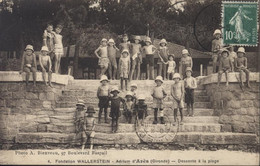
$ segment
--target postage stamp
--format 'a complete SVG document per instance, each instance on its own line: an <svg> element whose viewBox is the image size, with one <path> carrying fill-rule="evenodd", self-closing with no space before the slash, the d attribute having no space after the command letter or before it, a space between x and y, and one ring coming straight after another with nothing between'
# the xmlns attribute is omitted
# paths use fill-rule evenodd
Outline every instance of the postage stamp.
<svg viewBox="0 0 260 166"><path fill-rule="evenodd" d="M222 17L223 39L223 43L227 45L248 46L257 46L258 40L258 27L259 29L258 20L258 3L256 2L247 2L227 1L223 1L222 6Z"/></svg>

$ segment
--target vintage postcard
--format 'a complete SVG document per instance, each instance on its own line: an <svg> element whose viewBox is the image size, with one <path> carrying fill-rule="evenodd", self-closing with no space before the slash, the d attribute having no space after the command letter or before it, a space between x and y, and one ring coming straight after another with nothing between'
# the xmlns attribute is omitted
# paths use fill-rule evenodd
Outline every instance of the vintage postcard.
<svg viewBox="0 0 260 166"><path fill-rule="evenodd" d="M259 117L260 113L259 36L259 0L228 1L214 0L68 0L0 0L0 165L259 165Z"/></svg>

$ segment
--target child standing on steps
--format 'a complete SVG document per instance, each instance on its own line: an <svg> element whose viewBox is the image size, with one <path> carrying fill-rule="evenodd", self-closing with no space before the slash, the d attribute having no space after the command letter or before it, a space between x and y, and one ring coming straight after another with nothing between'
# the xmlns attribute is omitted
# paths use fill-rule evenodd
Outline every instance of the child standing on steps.
<svg viewBox="0 0 260 166"><path fill-rule="evenodd" d="M126 120L126 124L127 123L131 124L132 120L133 111L134 107L134 103L132 99L133 97L132 98L132 94L131 92L127 92L126 97L125 95L126 100L124 106L124 115Z"/></svg>
<svg viewBox="0 0 260 166"><path fill-rule="evenodd" d="M46 78L46 72L48 72L48 78L49 86L52 87L51 78L52 80L52 72L51 67L52 69L52 64L50 56L48 54L48 48L47 46L43 46L41 50L41 54L39 56L39 62L41 67L43 78L43 82L44 80L45 85L47 85Z"/></svg>
<svg viewBox="0 0 260 166"><path fill-rule="evenodd" d="M147 78L149 81L150 77L150 72L151 74L151 79L154 79L154 53L155 53L157 49L153 44L152 46L152 42L150 38L148 36L145 41L146 45L146 46L143 47L143 50L146 55L146 56L145 60L146 58L147 68Z"/></svg>
<svg viewBox="0 0 260 166"><path fill-rule="evenodd" d="M183 123L183 113L182 111L184 107L184 104L183 99L185 91L184 90L184 85L182 81L181 82L181 77L179 73L175 73L173 77L174 83L171 87L171 95L173 98L173 103L172 107L174 110L174 126L176 123L177 119L177 115L178 109L179 109L181 117L181 126Z"/></svg>
<svg viewBox="0 0 260 166"><path fill-rule="evenodd" d="M130 86L130 91L132 94L132 100L134 103L135 105L137 101L137 91L136 93L137 89L137 84L133 83L131 83Z"/></svg>
<svg viewBox="0 0 260 166"><path fill-rule="evenodd" d="M230 46L230 53L229 57L232 63L232 67L231 72L234 72L235 62L236 57L237 59L237 54L234 50L234 47L232 46Z"/></svg>
<svg viewBox="0 0 260 166"><path fill-rule="evenodd" d="M112 123L111 125L112 129L112 133L113 133L117 132L118 126L118 119L120 115L121 117L120 105L125 102L123 98L122 98L117 95L121 92L118 89L118 87L113 87L110 93L114 96L110 97L111 105L110 117L112 118Z"/></svg>
<svg viewBox="0 0 260 166"><path fill-rule="evenodd" d="M119 44L119 51L122 52L124 50L128 50L130 52L131 45L129 41L128 40L128 36L129 35L125 34L123 36L123 42Z"/></svg>
<svg viewBox="0 0 260 166"><path fill-rule="evenodd" d="M106 75L102 75L100 80L101 84L98 88L97 92L97 96L99 100L99 105L98 103L99 108L98 123L101 123L101 118L103 110L104 110L104 115L105 123L108 123L107 118L107 109L109 105L109 101L110 91L108 84L108 79Z"/></svg>
<svg viewBox="0 0 260 166"><path fill-rule="evenodd" d="M136 36L134 39L135 43L133 43L131 44L132 56L132 67L130 77L130 82L133 78L133 75L136 68L137 68L137 72L136 79L139 80L140 76L140 67L142 63L142 58L141 49L142 45L138 43L141 41L141 37L140 36Z"/></svg>
<svg viewBox="0 0 260 166"><path fill-rule="evenodd" d="M184 79L185 95L185 101L187 105L187 108L188 116L193 116L194 110L193 106L194 102L194 89L198 88L197 87L197 82L195 78L191 76L192 72L192 69L189 67L187 67L186 72L186 76L188 76Z"/></svg>
<svg viewBox="0 0 260 166"><path fill-rule="evenodd" d="M221 57L219 65L218 80L218 86L220 85L222 74L225 73L226 79L226 86L230 85L229 84L229 80L228 73L231 71L232 67L232 63L229 57L228 58L229 54L229 51L226 49L222 49L221 54L222 57Z"/></svg>
<svg viewBox="0 0 260 166"><path fill-rule="evenodd" d="M86 113L84 117L84 123L83 128L84 132L83 133L83 137L82 150L84 149L86 144L89 142L90 146L90 150L94 149L93 148L93 145L95 133L95 126L96 124L94 115L95 113L94 107L92 106L88 106Z"/></svg>
<svg viewBox="0 0 260 166"><path fill-rule="evenodd" d="M165 63L166 62L168 61L169 50L167 46L167 41L164 39L162 39L159 44L160 45L159 49L158 54L160 58L158 61L159 69L159 73L157 74L162 76L162 73L164 77L165 80L166 78L166 67L167 67ZM167 78L169 79L168 76ZM163 70L163 73L162 72Z"/></svg>
<svg viewBox="0 0 260 166"><path fill-rule="evenodd" d="M148 116L147 113L147 104L145 102L145 96L141 95L138 97L138 101L135 105L134 112L135 117L136 116L135 120L136 118L137 122L142 121L140 122L142 126L143 123L143 120Z"/></svg>
<svg viewBox="0 0 260 166"><path fill-rule="evenodd" d="M153 124L157 124L157 114L159 110L160 112L160 118L161 124L162 124L166 123L164 121L163 104L163 100L167 95L163 87L162 86L163 82L163 78L161 76L157 76L155 80L156 86L156 88L155 86L152 93L153 101L154 115L154 119Z"/></svg>
<svg viewBox="0 0 260 166"><path fill-rule="evenodd" d="M25 72L26 74L26 86L28 86L30 73L31 71L33 75L33 86L36 86L36 55L34 54L34 50L32 45L27 45L25 49L25 53L23 54L21 66L21 71L19 73Z"/></svg>
<svg viewBox="0 0 260 166"><path fill-rule="evenodd" d="M124 90L124 80L125 82L125 90L127 90L128 74L129 76L130 68L130 60L129 55L130 55L128 50L125 49L124 51L123 49L119 62L120 76L121 90Z"/></svg>
<svg viewBox="0 0 260 166"><path fill-rule="evenodd" d="M57 25L56 29L55 27L55 32L53 32L54 36L54 46L55 60L54 69L55 71L53 72L58 73L59 73L61 58L63 55L63 50L62 35L60 35L61 32L63 27L61 25Z"/></svg>
<svg viewBox="0 0 260 166"><path fill-rule="evenodd" d="M115 45L115 43L113 39L109 39L108 44L107 51L108 51L109 67L108 65L109 75L110 79L115 80L116 78L117 71L117 67L116 54L118 50L119 52L119 50ZM112 73L113 70L113 75Z"/></svg>
<svg viewBox="0 0 260 166"><path fill-rule="evenodd" d="M109 63L108 54L107 43L107 39L103 38L101 41L101 45L95 50L95 55L99 58L98 62L98 66L99 65L101 69L101 73L100 76L104 75L108 68ZM100 57L99 55L98 53L100 53Z"/></svg>
<svg viewBox="0 0 260 166"><path fill-rule="evenodd" d="M187 49L183 49L182 52L182 57L180 61L180 74L181 74L183 79L186 77L185 72L186 74L186 69L187 67L191 67L191 68L193 67L193 63L192 58L191 58L189 53Z"/></svg>
<svg viewBox="0 0 260 166"><path fill-rule="evenodd" d="M175 64L174 58L174 54L170 54L168 58L169 60L166 62L165 63L162 59L162 64L163 62L166 66L168 63L167 78L169 80L170 80L170 76L172 76L172 78L175 72L176 62Z"/></svg>
<svg viewBox="0 0 260 166"><path fill-rule="evenodd" d="M235 66L238 72L240 72L240 80L243 87L244 84L242 78L242 74L244 71L246 75L246 79L247 87L251 88L250 87L249 80L250 72L247 68L247 58L245 56L246 52L245 54L245 50L244 47L239 47L237 52L238 56L238 57L235 61Z"/></svg>
<svg viewBox="0 0 260 166"><path fill-rule="evenodd" d="M213 36L216 38L212 41L212 45L211 49L212 53L213 67L213 73L216 73L217 71L217 63L219 59L218 53L219 51L222 47L222 42L223 44L221 37L221 30L217 29L216 29L213 34Z"/></svg>
<svg viewBox="0 0 260 166"><path fill-rule="evenodd" d="M74 118L75 120L74 119L75 126L75 130L77 135L79 134L83 134L80 132L83 132L84 117L85 111L85 105L83 100L78 100L78 103L76 105L76 110Z"/></svg>

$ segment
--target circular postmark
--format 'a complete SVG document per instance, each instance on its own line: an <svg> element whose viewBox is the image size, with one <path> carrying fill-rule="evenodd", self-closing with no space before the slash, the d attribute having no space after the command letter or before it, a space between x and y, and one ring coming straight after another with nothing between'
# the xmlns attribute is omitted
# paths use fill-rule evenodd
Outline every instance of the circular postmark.
<svg viewBox="0 0 260 166"><path fill-rule="evenodd" d="M165 124L152 124L153 116L149 116L144 120L142 124L137 120L135 124L135 127L136 133L141 140L146 143L168 143L173 142L175 137L177 134L179 130L179 120L177 117L177 122L173 124L172 122L171 124L171 119L166 115L164 115Z"/></svg>

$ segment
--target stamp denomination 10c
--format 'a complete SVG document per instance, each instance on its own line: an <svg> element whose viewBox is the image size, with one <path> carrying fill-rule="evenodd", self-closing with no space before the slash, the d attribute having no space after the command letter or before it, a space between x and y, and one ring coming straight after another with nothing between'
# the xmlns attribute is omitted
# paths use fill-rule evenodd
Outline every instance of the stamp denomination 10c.
<svg viewBox="0 0 260 166"><path fill-rule="evenodd" d="M259 29L258 20L258 3L256 2L247 2L241 1L243 2L231 1L223 1L222 4L222 19L223 37L223 41L225 45L247 46L257 46L258 42L258 27Z"/></svg>

